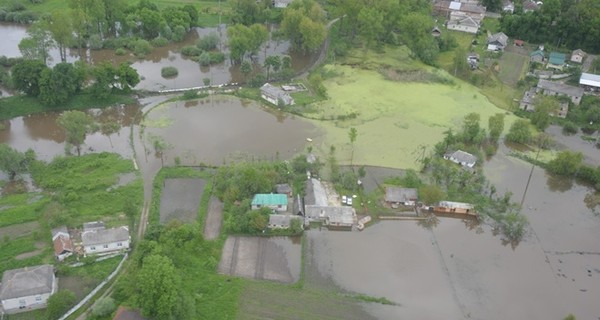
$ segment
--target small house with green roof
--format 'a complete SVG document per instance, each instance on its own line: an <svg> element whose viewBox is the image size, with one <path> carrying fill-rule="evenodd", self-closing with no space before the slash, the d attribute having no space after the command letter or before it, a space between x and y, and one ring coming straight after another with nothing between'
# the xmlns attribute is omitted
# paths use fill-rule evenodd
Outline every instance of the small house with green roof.
<svg viewBox="0 0 600 320"><path fill-rule="evenodd" d="M564 65L566 57L565 53L551 52L549 56L549 60L548 63L547 68L551 68L562 71L564 66Z"/></svg>
<svg viewBox="0 0 600 320"><path fill-rule="evenodd" d="M543 63L545 58L545 55L543 51L541 50L537 50L531 53L530 54L530 62Z"/></svg>
<svg viewBox="0 0 600 320"><path fill-rule="evenodd" d="M259 209L265 207L267 207L273 210L281 212L287 211L288 202L288 198L286 194L274 194L256 194L255 195L252 201L251 206L253 210Z"/></svg>

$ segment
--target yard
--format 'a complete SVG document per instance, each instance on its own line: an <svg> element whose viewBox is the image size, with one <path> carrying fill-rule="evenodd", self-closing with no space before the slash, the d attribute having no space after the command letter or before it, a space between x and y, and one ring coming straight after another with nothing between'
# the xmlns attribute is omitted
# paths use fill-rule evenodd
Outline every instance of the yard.
<svg viewBox="0 0 600 320"><path fill-rule="evenodd" d="M207 181L202 179L180 178L171 178L163 180L163 189L160 201L160 223L165 224L173 220L177 220L186 223L196 221L198 217L198 211L200 203L200 199L203 193Z"/></svg>
<svg viewBox="0 0 600 320"><path fill-rule="evenodd" d="M527 69L528 63L528 58L527 56L516 53L505 51L502 56L499 60L499 72L498 76L501 81L508 85L515 87L519 79L523 76Z"/></svg>

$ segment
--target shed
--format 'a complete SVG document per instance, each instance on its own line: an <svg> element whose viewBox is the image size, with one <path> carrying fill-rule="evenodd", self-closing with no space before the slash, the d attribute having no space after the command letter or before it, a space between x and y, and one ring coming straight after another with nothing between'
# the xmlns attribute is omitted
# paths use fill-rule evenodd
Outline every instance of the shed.
<svg viewBox="0 0 600 320"><path fill-rule="evenodd" d="M390 186L385 188L386 192L384 198L387 203L393 206L401 204L408 206L412 206L416 205L417 199L418 201L417 189L413 188L409 188L397 187Z"/></svg>
<svg viewBox="0 0 600 320"><path fill-rule="evenodd" d="M287 211L288 202L288 198L286 194L276 194L270 193L272 194L255 194L255 195L252 201L251 206L253 210L259 209L263 207L267 207L273 210L278 211Z"/></svg>
<svg viewBox="0 0 600 320"><path fill-rule="evenodd" d="M116 227L117 228L104 229L82 232L82 242L85 254L105 254L129 249L130 241L129 229L126 226Z"/></svg>
<svg viewBox="0 0 600 320"><path fill-rule="evenodd" d="M53 244L56 260L62 261L66 258L73 254L74 250L74 245L66 226L64 226L51 230Z"/></svg>
<svg viewBox="0 0 600 320"><path fill-rule="evenodd" d="M577 49L573 51L571 55L571 61L577 63L582 63L583 61L583 60L587 54L582 50L581 49Z"/></svg>
<svg viewBox="0 0 600 320"><path fill-rule="evenodd" d="M496 47L496 50L502 51L507 46L508 40L508 36L502 32L499 32L488 37L487 42L488 46L488 50L490 50L490 46L492 46L492 45Z"/></svg>
<svg viewBox="0 0 600 320"><path fill-rule="evenodd" d="M541 50L537 50L530 53L530 62L543 63L545 58L545 55L543 51Z"/></svg>
<svg viewBox="0 0 600 320"><path fill-rule="evenodd" d="M592 91L596 91L600 90L600 75L598 75L587 73L582 73L580 79L579 84L585 88Z"/></svg>
<svg viewBox="0 0 600 320"><path fill-rule="evenodd" d="M278 184L275 186L275 190L277 194L284 194L288 196L288 197L292 197L292 189L290 185L286 183L287 184Z"/></svg>

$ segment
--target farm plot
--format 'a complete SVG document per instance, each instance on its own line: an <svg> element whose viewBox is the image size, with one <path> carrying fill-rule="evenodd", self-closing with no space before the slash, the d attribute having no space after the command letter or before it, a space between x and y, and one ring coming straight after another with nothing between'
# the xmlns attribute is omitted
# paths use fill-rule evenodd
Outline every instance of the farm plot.
<svg viewBox="0 0 600 320"><path fill-rule="evenodd" d="M222 223L223 213L223 204L216 196L211 196L209 202L207 216L205 225L204 230L204 235L205 239L210 240L216 239L219 235Z"/></svg>
<svg viewBox="0 0 600 320"><path fill-rule="evenodd" d="M299 239L288 237L274 237L270 238L258 237L244 237L232 236L227 239L223 248L223 252L218 269L220 273L261 280L271 280L286 283L291 283L295 282L299 279L301 267L301 247Z"/></svg>
<svg viewBox="0 0 600 320"><path fill-rule="evenodd" d="M498 75L501 81L508 85L515 86L521 76L526 65L527 60L527 56L522 55L517 53L509 52L504 52L501 57L499 63L499 73Z"/></svg>
<svg viewBox="0 0 600 320"><path fill-rule="evenodd" d="M173 220L178 220L182 222L192 222L197 219L201 196L202 196L206 183L205 179L175 178L164 179L164 185L160 200L160 223L163 224Z"/></svg>

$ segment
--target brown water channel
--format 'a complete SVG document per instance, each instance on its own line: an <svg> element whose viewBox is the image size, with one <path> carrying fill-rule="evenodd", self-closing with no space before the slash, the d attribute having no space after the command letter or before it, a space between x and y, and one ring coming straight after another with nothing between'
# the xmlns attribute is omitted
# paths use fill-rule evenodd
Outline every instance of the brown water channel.
<svg viewBox="0 0 600 320"><path fill-rule="evenodd" d="M220 28L196 28L187 34L182 42L172 43L164 47L155 48L152 52L142 59L136 57L131 54L121 56L115 55L114 50L90 50L84 51L84 59L93 64L106 61L117 63L128 61L132 62L132 67L136 69L142 79L135 89L156 90L204 86L203 79L206 78L210 79L210 83L214 85L245 81L239 70L239 65L232 65L228 58L221 64L206 67L202 67L196 62L178 53L182 47L195 44L200 37L213 33L220 34L222 51L227 55L228 51L225 24ZM297 71L303 70L317 59L317 54L306 55L291 51L289 41L270 40L258 53L254 58L255 70L260 68L264 61L265 56L289 54L292 59L292 67ZM27 36L26 26L0 23L0 33L3 39L0 43L0 56L16 57L20 56L18 45L21 39ZM177 77L166 79L161 76L161 69L167 66L177 67L179 73ZM67 53L67 61L72 62L79 60L78 49L69 49ZM51 58L50 65L60 62L59 54L57 49L51 49L50 54ZM275 26L270 26L269 30L275 30Z"/></svg>

